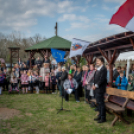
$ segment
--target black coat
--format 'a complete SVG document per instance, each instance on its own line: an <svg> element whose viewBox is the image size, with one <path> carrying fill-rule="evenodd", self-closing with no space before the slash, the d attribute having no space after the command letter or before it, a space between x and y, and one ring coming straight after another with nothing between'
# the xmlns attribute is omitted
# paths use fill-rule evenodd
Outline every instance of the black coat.
<svg viewBox="0 0 134 134"><path fill-rule="evenodd" d="M61 87L63 88L64 81L68 78L68 74L67 71L63 71L65 72L62 72L61 79Z"/></svg>
<svg viewBox="0 0 134 134"><path fill-rule="evenodd" d="M82 73L81 71L78 75L77 72L78 71L75 71L74 76L73 78L77 81L78 85L78 89L77 87L79 97L83 97L83 91L81 79L82 79Z"/></svg>
<svg viewBox="0 0 134 134"><path fill-rule="evenodd" d="M59 85L61 82L60 78L62 74L62 72L57 72L56 78L58 82Z"/></svg>
<svg viewBox="0 0 134 134"><path fill-rule="evenodd" d="M113 80L116 81L116 79L119 75L119 73L116 69L114 70L113 71Z"/></svg>
<svg viewBox="0 0 134 134"><path fill-rule="evenodd" d="M77 76L77 71L74 72L74 77L73 77L77 82L79 85L81 83L82 73L80 72Z"/></svg>
<svg viewBox="0 0 134 134"><path fill-rule="evenodd" d="M35 59L32 59L31 62L32 66L36 65L35 64Z"/></svg>
<svg viewBox="0 0 134 134"><path fill-rule="evenodd" d="M41 60L37 60L36 63L36 64L39 68L40 66L41 68L42 62Z"/></svg>
<svg viewBox="0 0 134 134"><path fill-rule="evenodd" d="M102 94L104 94L106 92L107 80L107 70L105 66L101 66L103 67L99 70L96 70L94 77L94 85L97 84L98 86L99 87L95 89L95 93Z"/></svg>

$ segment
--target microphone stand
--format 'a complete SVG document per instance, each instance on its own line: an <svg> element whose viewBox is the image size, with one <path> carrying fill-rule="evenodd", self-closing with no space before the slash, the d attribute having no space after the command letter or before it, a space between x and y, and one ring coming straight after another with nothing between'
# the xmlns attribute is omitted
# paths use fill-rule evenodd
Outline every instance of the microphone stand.
<svg viewBox="0 0 134 134"><path fill-rule="evenodd" d="M63 108L63 87L62 90L62 95L61 108L60 109L56 109L58 110L57 114L62 111L69 111L71 110L67 110Z"/></svg>

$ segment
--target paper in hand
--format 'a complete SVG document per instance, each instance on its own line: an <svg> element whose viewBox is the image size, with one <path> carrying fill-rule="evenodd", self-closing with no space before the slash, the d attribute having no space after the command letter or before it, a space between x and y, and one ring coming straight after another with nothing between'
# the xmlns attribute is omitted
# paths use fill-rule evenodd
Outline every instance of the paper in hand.
<svg viewBox="0 0 134 134"><path fill-rule="evenodd" d="M70 89L66 90L67 93L70 94L73 92L73 89Z"/></svg>

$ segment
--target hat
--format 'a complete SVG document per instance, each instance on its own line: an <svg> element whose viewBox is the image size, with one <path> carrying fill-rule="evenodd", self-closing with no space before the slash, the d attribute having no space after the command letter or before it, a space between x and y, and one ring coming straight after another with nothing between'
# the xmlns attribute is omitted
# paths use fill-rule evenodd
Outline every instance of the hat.
<svg viewBox="0 0 134 134"><path fill-rule="evenodd" d="M72 74L72 70L70 68L69 73L70 74Z"/></svg>

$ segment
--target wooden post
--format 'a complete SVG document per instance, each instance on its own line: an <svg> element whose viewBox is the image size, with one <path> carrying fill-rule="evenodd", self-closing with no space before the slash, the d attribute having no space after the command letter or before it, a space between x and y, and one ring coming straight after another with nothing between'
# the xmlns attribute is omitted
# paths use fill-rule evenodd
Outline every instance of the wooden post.
<svg viewBox="0 0 134 134"><path fill-rule="evenodd" d="M83 55L83 57L87 60L88 64L89 65L93 63L94 63L93 58L94 58L94 54L93 53L88 55Z"/></svg>
<svg viewBox="0 0 134 134"><path fill-rule="evenodd" d="M32 68L32 64L31 61L33 57L36 52L37 51L30 51L30 68Z"/></svg>
<svg viewBox="0 0 134 134"><path fill-rule="evenodd" d="M78 65L81 59L81 56L77 56L77 60L76 64Z"/></svg>
<svg viewBox="0 0 134 134"><path fill-rule="evenodd" d="M46 50L46 55L48 58L48 50Z"/></svg>
<svg viewBox="0 0 134 134"><path fill-rule="evenodd" d="M12 73L12 48L10 51L10 61L11 71Z"/></svg>
<svg viewBox="0 0 134 134"><path fill-rule="evenodd" d="M104 58L105 56L105 58L107 61L109 65L109 76L110 74L109 79L110 77L109 82L109 86L112 87L113 81L113 66L115 62L119 55L119 52L117 52L116 48L113 53L111 50L108 50L108 55L106 51L102 51L98 46L98 49L101 53Z"/></svg>
<svg viewBox="0 0 134 134"><path fill-rule="evenodd" d="M31 50L30 52L30 69L32 69L32 65L31 60L32 56L31 58Z"/></svg>
<svg viewBox="0 0 134 134"><path fill-rule="evenodd" d="M19 49L18 51L18 62L19 60Z"/></svg>
<svg viewBox="0 0 134 134"><path fill-rule="evenodd" d="M112 87L113 79L113 64L109 64L109 75L110 73L109 80L109 86Z"/></svg>
<svg viewBox="0 0 134 134"><path fill-rule="evenodd" d="M110 73L109 80L109 86L112 87L113 79L113 63L111 63L112 57L112 53L110 49L108 52L108 56L109 70L109 75Z"/></svg>

